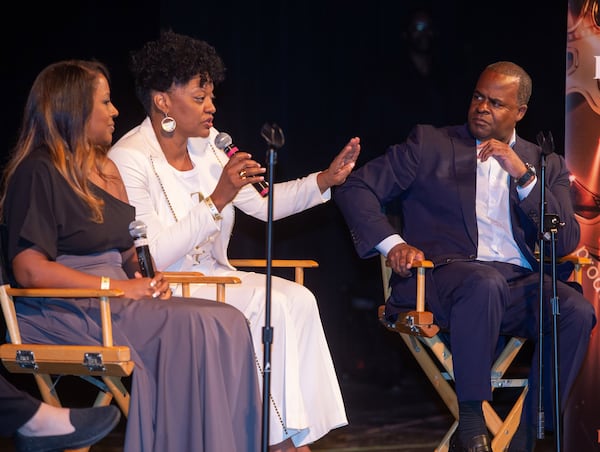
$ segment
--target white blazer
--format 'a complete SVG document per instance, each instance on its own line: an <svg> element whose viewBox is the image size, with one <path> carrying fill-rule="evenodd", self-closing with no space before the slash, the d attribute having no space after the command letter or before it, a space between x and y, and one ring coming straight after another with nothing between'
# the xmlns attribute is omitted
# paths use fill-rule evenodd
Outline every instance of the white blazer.
<svg viewBox="0 0 600 452"><path fill-rule="evenodd" d="M216 221L205 203L199 201L213 192L228 158L224 152L216 148L213 141L218 131L212 127L208 138L189 138L188 148L196 173L193 184L199 186L196 194L190 194L189 185L181 183L187 172L176 171L165 159L148 117L140 125L132 129L113 145L108 155L116 164L124 181L130 202L136 209L136 218L147 225L150 250L160 271L178 271L195 270L207 272L234 270L228 261L227 250L234 223L235 207L260 220L266 221L268 213L268 199L261 197L250 184L242 188L231 203L221 211L222 219ZM273 188L273 219L286 217L327 201L331 198L330 189L321 194L317 184L316 172L303 178L276 184Z"/></svg>

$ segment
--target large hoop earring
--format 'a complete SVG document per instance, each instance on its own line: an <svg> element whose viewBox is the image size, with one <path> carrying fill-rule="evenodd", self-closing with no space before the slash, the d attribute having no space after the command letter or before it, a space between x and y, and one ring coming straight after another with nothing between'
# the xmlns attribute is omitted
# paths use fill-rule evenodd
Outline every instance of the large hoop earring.
<svg viewBox="0 0 600 452"><path fill-rule="evenodd" d="M169 116L166 112L164 117L161 121L161 127L164 131L168 133L172 133L176 128L176 122L174 118Z"/></svg>

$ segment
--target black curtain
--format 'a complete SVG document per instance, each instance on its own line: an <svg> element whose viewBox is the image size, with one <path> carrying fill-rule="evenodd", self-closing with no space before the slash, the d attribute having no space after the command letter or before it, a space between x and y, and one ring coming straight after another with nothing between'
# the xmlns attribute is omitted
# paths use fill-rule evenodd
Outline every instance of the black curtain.
<svg viewBox="0 0 600 452"><path fill-rule="evenodd" d="M449 121L463 123L475 78L487 63L507 58L520 64L533 76L533 93L529 111L519 127L519 133L532 141L539 130L551 130L560 149L564 134L564 95L566 23L566 2L541 2L505 1L492 8L484 2L452 2L433 0L426 2L365 2L355 5L346 1L319 1L285 2L274 0L239 2L142 1L122 2L111 0L33 4L29 2L13 3L11 14L5 13L1 32L2 62L2 84L9 101L4 103L0 153L3 159L14 144L27 92L36 74L50 62L66 58L96 58L108 64L112 74L113 100L119 110L115 140L143 119L143 110L136 100L127 67L128 55L165 27L203 39L215 46L228 67L226 81L216 89L216 127L231 134L237 145L260 158L267 149L259 134L263 122L278 122L286 135L286 144L278 153L275 180L288 180L325 168L350 137L364 134L377 136L376 125L367 127L362 103L384 74L394 70L402 71L403 63L399 51L406 14L416 3L430 8L438 35L438 50L445 60L443 77L450 86ZM339 374L384 373L393 379L395 370L381 369L390 349L372 353L382 334L376 322L376 306L382 302L378 260L360 261L356 256L346 228L333 202L278 222L274 229L274 258L310 258L318 260L321 268L307 271L306 284L316 295ZM229 250L232 257L262 257L265 252L265 229L263 224L239 214ZM379 114L402 118L398 129L405 129L412 121L409 108L401 103ZM365 141L359 164L385 151L373 141ZM404 137L388 133L377 138L390 144Z"/></svg>

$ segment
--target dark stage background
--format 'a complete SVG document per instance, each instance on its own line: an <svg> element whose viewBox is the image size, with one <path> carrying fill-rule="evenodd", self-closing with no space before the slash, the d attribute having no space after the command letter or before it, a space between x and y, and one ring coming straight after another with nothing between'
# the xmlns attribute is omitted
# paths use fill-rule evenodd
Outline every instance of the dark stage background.
<svg viewBox="0 0 600 452"><path fill-rule="evenodd" d="M259 134L263 122L277 122L283 129L288 142L278 153L275 180L285 180L323 169L351 136L364 136L361 162L384 151L382 144L403 140L407 126L424 119L411 116L411 107L400 102L393 109L379 110L378 115L400 118L397 131L377 132L363 106L373 90L378 87L383 76L402 71L403 61L400 52L401 30L409 2L366 1L353 6L347 1L306 0L301 2L268 0L255 2L199 1L106 1L14 3L10 14L5 12L0 43L2 50L2 84L5 97L0 148L4 159L14 143L27 92L36 74L48 63L64 58L97 58L108 64L112 72L113 100L119 110L115 140L143 119L142 109L135 98L127 66L128 53L167 27L206 40L217 48L228 69L226 81L216 89L216 128L229 132L239 146L259 156L267 149ZM529 111L519 127L519 134L532 141L539 130L551 130L562 153L564 117L566 2L509 0L492 4L472 1L435 1L430 2L438 39L438 50L445 64L443 78L449 86L440 101L449 103L447 120L463 123L475 78L486 64L505 58L523 65L532 75L534 89ZM306 284L317 296L330 346L341 378L370 379L387 385L408 376L414 365L398 355L398 345L389 345L384 330L376 323L376 308L382 301L378 260L360 261L356 256L346 228L334 203L329 203L275 224L274 230L274 258L310 258L318 260L321 268L307 271ZM239 214L230 249L231 257L263 257L265 253L265 225Z"/></svg>

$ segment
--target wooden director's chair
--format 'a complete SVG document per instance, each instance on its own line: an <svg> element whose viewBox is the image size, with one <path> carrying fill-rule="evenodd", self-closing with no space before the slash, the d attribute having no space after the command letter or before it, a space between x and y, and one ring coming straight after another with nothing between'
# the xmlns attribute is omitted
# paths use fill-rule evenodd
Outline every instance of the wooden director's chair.
<svg viewBox="0 0 600 452"><path fill-rule="evenodd" d="M436 452L448 452L450 444L450 440L458 425L458 403L453 384L454 377L451 351L442 337L431 313L425 310L425 274L428 269L432 269L435 265L430 261L423 261L413 265L417 274L417 289L415 310L400 314L394 324L385 319L385 305L380 306L378 312L379 321L389 330L399 334L453 416L454 422L435 449ZM528 389L528 379L504 378L505 374L525 343L525 338L510 337L492 367L490 381L493 390L504 388L518 388L518 395L508 414L503 418L499 415L490 402L484 401L482 407L487 427L492 436L492 451L497 452L506 450L519 424L524 400ZM570 260L576 266L571 277L575 282L582 283L582 267L591 264L591 259L569 255L562 260ZM386 263L385 257L381 256L381 263L384 298L387 301L391 294L389 283L392 270Z"/></svg>
<svg viewBox="0 0 600 452"><path fill-rule="evenodd" d="M6 277L4 261L0 265L0 302L10 342L0 345L0 359L10 373L28 373L33 375L42 398L45 402L54 406L62 406L58 392L60 379L66 376L76 376L93 385L98 392L92 406L106 406L114 399L125 417L128 416L130 396L123 379L131 375L135 367L128 347L113 344L110 298L123 297L123 291L119 289L55 289L51 288L23 289L12 288ZM45 344L23 343L12 297L92 298L97 298L101 314L102 330L102 344L53 345ZM189 285L195 283L216 285L216 300L225 301L225 284L239 284L241 279L234 277L209 277L197 272L177 273L166 273L167 279L172 283L182 284L184 296L189 296ZM68 378L63 392L69 393ZM90 447L77 450L89 451Z"/></svg>
<svg viewBox="0 0 600 452"><path fill-rule="evenodd" d="M33 375L43 400L54 406L63 406L58 393L60 380L66 376L79 377L96 388L98 394L92 406L105 406L115 400L125 417L128 416L130 396L123 379L131 375L135 367L128 347L113 344L110 298L123 297L123 291L119 289L58 289L54 288L22 289L12 288L6 276L3 258L0 264L0 302L10 342L0 345L0 359L10 373L28 373ZM92 298L97 298L101 314L102 326L102 344L55 345L23 343L12 297ZM220 276L208 276L198 272L162 272L170 284L181 284L183 297L190 297L190 284L213 284L217 287L215 301L226 302L225 293L227 284L238 284L242 281L238 277ZM271 261L274 268L293 268L295 283L304 284L304 268L318 268L318 262L311 260L284 260L279 259ZM233 259L232 265L245 268L266 267L266 259ZM69 393L69 385L65 383L64 393ZM77 451L89 451L89 447Z"/></svg>

